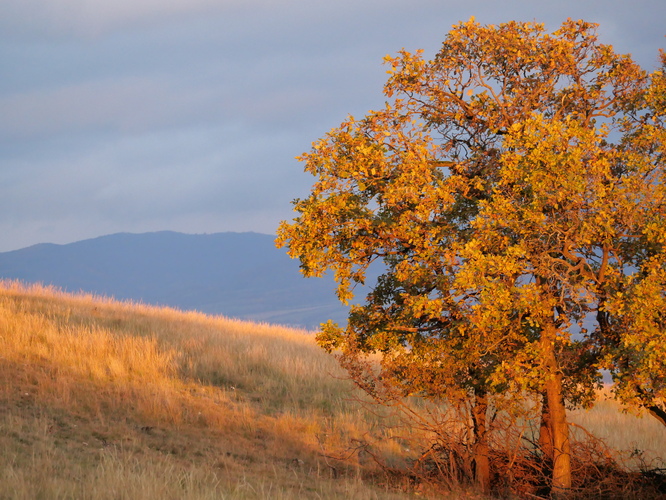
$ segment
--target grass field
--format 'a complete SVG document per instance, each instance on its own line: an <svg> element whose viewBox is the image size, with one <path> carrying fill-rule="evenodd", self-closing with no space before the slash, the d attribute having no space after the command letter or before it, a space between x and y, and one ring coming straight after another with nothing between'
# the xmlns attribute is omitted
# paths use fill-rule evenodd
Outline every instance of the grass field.
<svg viewBox="0 0 666 500"><path fill-rule="evenodd" d="M380 416L359 406L359 397L332 357L319 350L309 332L136 304L122 303L86 295L70 295L48 288L5 282L0 288L0 498L202 499L307 498L400 499L426 495L427 491L401 492L401 481L389 478L365 453L351 453L360 442L397 466L413 458L405 445L407 429L398 432L381 424ZM643 457L657 458L666 447L665 432L652 418L621 414L615 402L603 401L594 410L574 412L571 420L604 438L617 450L641 450Z"/></svg>
<svg viewBox="0 0 666 500"><path fill-rule="evenodd" d="M380 472L354 455L343 461L327 457L348 456L350 439L367 440L377 424L376 416L363 413L353 401L355 394L332 358L319 350L308 332L135 304L121 303L85 295L69 295L47 288L4 283L0 292L0 498L406 498L383 487ZM379 439L373 444L389 455L401 451L391 440Z"/></svg>

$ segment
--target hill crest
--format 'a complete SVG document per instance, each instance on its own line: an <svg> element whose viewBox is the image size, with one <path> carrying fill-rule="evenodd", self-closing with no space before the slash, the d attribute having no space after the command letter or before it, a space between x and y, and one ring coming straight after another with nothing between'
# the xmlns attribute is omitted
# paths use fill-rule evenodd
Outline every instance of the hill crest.
<svg viewBox="0 0 666 500"><path fill-rule="evenodd" d="M338 303L334 293L335 286L332 278L304 279L298 270L298 263L274 246L274 236L251 232L236 233L188 234L169 231L146 233L117 233L61 245L44 243L0 254L0 278L52 285L70 292L86 292L115 298L233 317L249 320L312 328L329 319L344 323L347 313L345 307Z"/></svg>

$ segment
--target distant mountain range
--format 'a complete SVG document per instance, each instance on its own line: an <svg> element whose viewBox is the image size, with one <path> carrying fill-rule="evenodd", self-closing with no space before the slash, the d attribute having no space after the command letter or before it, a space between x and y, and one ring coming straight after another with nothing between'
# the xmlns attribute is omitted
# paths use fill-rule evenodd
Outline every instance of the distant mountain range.
<svg viewBox="0 0 666 500"><path fill-rule="evenodd" d="M0 253L0 278L55 285L71 292L82 291L124 299L257 321L312 328L329 319L342 323L346 321L347 309L336 300L334 280L330 277L305 279L299 272L298 263L287 256L284 250L275 248L274 236L255 233L224 233L193 235L166 231L140 234L120 233L63 245L40 244L14 251Z"/></svg>

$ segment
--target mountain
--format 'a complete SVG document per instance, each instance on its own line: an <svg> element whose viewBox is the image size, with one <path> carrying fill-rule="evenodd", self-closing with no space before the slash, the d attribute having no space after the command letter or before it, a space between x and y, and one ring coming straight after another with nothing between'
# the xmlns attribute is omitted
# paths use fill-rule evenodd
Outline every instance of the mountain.
<svg viewBox="0 0 666 500"><path fill-rule="evenodd" d="M336 300L334 280L330 277L305 279L299 272L298 263L287 256L284 250L275 248L274 236L255 233L223 233L195 235L164 231L140 234L119 233L64 245L40 244L14 251L0 253L0 278L51 284L72 292L80 291L166 306L257 321L312 328L329 319L344 323L348 310Z"/></svg>

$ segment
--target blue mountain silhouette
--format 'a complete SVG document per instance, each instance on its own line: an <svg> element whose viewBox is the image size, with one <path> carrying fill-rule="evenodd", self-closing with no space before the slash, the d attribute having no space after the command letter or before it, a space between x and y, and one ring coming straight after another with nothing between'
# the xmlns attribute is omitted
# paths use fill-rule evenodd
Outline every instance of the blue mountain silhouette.
<svg viewBox="0 0 666 500"><path fill-rule="evenodd" d="M251 320L312 328L329 319L342 323L346 321L347 309L336 300L334 280L330 277L305 279L298 271L298 262L289 258L283 249L274 248L274 236L255 233L222 233L193 235L164 231L139 234L119 233L63 245L40 244L15 251L0 253L0 277L31 283L37 282L54 285L70 292L84 291L106 296L211 313Z"/></svg>

